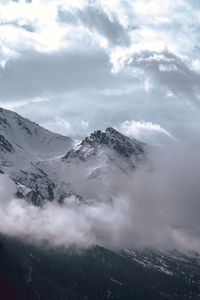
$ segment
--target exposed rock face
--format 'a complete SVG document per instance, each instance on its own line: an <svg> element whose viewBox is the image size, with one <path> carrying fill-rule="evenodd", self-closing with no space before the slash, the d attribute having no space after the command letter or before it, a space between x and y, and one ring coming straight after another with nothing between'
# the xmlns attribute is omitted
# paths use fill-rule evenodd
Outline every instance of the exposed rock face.
<svg viewBox="0 0 200 300"><path fill-rule="evenodd" d="M9 153L15 152L13 147L11 143L2 135L0 135L0 151L5 153L6 152L11 152Z"/></svg>
<svg viewBox="0 0 200 300"><path fill-rule="evenodd" d="M97 130L88 137L85 138L80 144L78 149L69 151L64 157L65 159L70 158L76 157L80 159L85 159L92 154L93 155L97 154L98 148L105 147L115 151L119 155L126 158L130 158L133 155L138 158L146 157L144 153L145 144L140 142L135 139L131 139L125 136L118 131L113 128L109 127L104 131Z"/></svg>
<svg viewBox="0 0 200 300"><path fill-rule="evenodd" d="M144 154L144 143L142 143L134 139L131 139L125 136L118 131L113 128L109 127L103 132L99 130L91 134L90 137L86 137L82 142L81 145L88 144L94 147L96 146L96 147L100 145L106 145L113 149L119 154L126 157L129 157L134 154L135 155L139 155Z"/></svg>

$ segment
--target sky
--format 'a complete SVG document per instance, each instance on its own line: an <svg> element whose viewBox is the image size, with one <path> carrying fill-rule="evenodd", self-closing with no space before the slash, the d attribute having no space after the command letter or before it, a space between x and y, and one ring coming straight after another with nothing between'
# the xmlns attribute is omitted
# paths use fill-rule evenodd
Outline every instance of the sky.
<svg viewBox="0 0 200 300"><path fill-rule="evenodd" d="M119 188L128 193L123 195L123 200L117 199L114 209L108 205L101 204L94 209L79 208L72 206L71 210L60 209L55 203L47 205L47 209L42 211L23 202L13 198L14 191L9 182L0 180L0 198L7 200L0 207L6 209L0 211L0 227L5 229L5 233L17 235L23 233L30 234L29 230L40 240L47 235L52 239L52 233L56 232L55 245L75 243L81 244L86 242L90 245L100 241L96 238L102 235L103 246L112 237L111 244L125 247L127 241L140 239L139 243L143 246L170 246L198 251L200 247L199 238L200 229L199 214L199 188L200 166L199 162L200 96L200 0L60 0L0 0L0 106L14 111L51 130L77 139L81 139L95 130L104 129L109 126L115 127L125 134L152 144L164 141L166 146L164 153L151 158L155 165L154 175L140 168L136 171L134 179ZM63 230L67 226L75 231L69 231L70 240L62 240ZM49 227L50 221L56 210L59 222L55 222L57 228ZM16 214L21 214L20 221L13 227L16 222ZM4 194L4 190L12 192L7 199ZM38 238L38 226L44 229ZM10 208L10 216L6 211Z"/></svg>
<svg viewBox="0 0 200 300"><path fill-rule="evenodd" d="M9 109L13 110L26 117L53 131L76 138L80 138L97 129L104 129L109 126L113 126L138 137L159 133L169 136L174 136L178 128L186 127L199 130L200 96L200 40L199 36L200 24L200 0L108 0L25 0L0 0L0 106Z"/></svg>

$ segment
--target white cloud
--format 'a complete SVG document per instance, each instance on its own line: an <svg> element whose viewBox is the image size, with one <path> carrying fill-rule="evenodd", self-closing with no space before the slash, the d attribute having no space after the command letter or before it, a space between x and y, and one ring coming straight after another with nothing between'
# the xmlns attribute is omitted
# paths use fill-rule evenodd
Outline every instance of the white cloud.
<svg viewBox="0 0 200 300"><path fill-rule="evenodd" d="M192 61L192 68L196 71L200 72L200 60L198 59L196 59Z"/></svg>
<svg viewBox="0 0 200 300"><path fill-rule="evenodd" d="M11 110L15 110L15 109L30 105L31 104L45 102L49 101L49 99L48 98L36 97L36 98L28 100L24 100L12 102L4 104L5 103L1 104L1 107L7 109Z"/></svg>
<svg viewBox="0 0 200 300"><path fill-rule="evenodd" d="M6 61L13 58L27 50L32 49L42 52L51 52L60 50L71 45L72 37L76 39L82 30L76 30L71 26L66 26L60 24L57 19L58 14L58 10L61 6L66 9L71 9L72 5L68 1L54 0L50 2L45 0L35 0L30 3L21 0L16 2L12 1L8 1L4 3L0 3L0 26L1 30L0 45L2 49L3 58L1 59L1 63L4 67ZM87 1L76 1L73 6L74 9L78 7L83 8Z"/></svg>
<svg viewBox="0 0 200 300"><path fill-rule="evenodd" d="M1 175L0 180L0 232L6 235L20 237L28 241L39 243L45 240L52 245L68 247L74 245L81 247L89 247L96 244L106 247L123 249L127 247L150 247L167 250L176 249L183 251L187 250L200 252L200 242L199 238L200 226L199 211L200 205L199 201L200 187L199 183L200 171L199 153L200 149L199 135L183 131L176 143L170 143L161 150L156 149L148 154L149 161L143 164L139 164L132 174L128 173L128 177L123 173L109 172L109 193L111 201L94 201L102 191L102 185L97 185L101 178L96 177L94 187L95 193L90 205L81 205L75 196L67 197L62 206L54 202L48 202L42 207L36 207L21 199L15 199L14 194L16 190L13 182ZM75 171L79 184L86 176L82 177L81 172L77 172L76 166ZM162 131L158 125L150 124L145 127L151 127L155 131ZM86 185L80 185L80 192L84 192Z"/></svg>
<svg viewBox="0 0 200 300"><path fill-rule="evenodd" d="M174 94L169 90L168 92L167 90L166 97L170 98L174 97Z"/></svg>
<svg viewBox="0 0 200 300"><path fill-rule="evenodd" d="M42 126L43 126L51 131L67 136L68 135L70 135L72 130L71 125L68 121L60 117L55 117L52 121L48 121L48 122L42 124Z"/></svg>
<svg viewBox="0 0 200 300"><path fill-rule="evenodd" d="M133 45L123 45L120 57L120 59L130 53L134 53L146 50L159 52L168 49L178 56L192 56L195 46L194 39L187 39L187 45L184 38L188 37L188 29L190 29L192 35L196 36L196 30L199 16L195 10L188 10L188 4L181 0L174 2L168 0L164 2L160 0L138 0L133 2L127 1L111 1L99 0L92 2L88 0L81 0L72 2L60 0L53 0L50 2L46 0L36 0L29 3L23 0L19 1L8 1L0 3L1 37L1 46L9 50L5 56L4 60L8 59L14 55L28 48L33 48L43 52L48 51L57 51L70 45L74 41L76 44L76 39L81 31L85 33L88 39L92 41L95 35L99 37L97 43L107 48L107 41L110 36L104 36L105 31L91 30L92 28L101 29L99 26L103 26L103 22L97 24L93 18L93 25L90 20L84 23L78 14L80 11L86 20L89 16L87 11L88 7L98 11L98 15L104 20L109 20L110 24L114 21L124 29L121 33L130 37ZM60 11L66 12L72 15L78 23L72 24L65 22L60 22L58 16ZM109 50L110 53L116 50L114 45ZM182 22L186 25L181 27ZM177 31L177 26L181 29ZM106 15L107 19L103 19Z"/></svg>
<svg viewBox="0 0 200 300"><path fill-rule="evenodd" d="M123 1L89 0L66 1L62 0L35 0L30 3L24 0L14 1L9 0L0 2L0 81L2 106L12 109L23 108L23 114L27 108L31 98L55 98L58 94L63 100L67 92L76 92L76 99L80 99L84 89L85 99L91 99L91 93L96 100L89 118L81 113L85 109L80 106L80 117L77 123L81 132L82 127L81 120L87 119L91 125L96 117L96 110L106 102L109 95L109 101L115 103L112 107L113 113L113 126L124 120L137 117L129 114L132 99L136 109L140 106L140 114L139 119L148 119L158 123L157 118L153 114L153 104L161 119L166 113L166 109L174 111L174 122L182 118L177 102L183 101L186 105L193 100L193 105L199 103L200 85L199 68L200 54L196 49L200 48L199 31L199 11L193 3L181 0L174 1L148 0ZM39 101L33 101L29 115L34 114L33 119L44 122L45 116L36 118L34 104L41 108L37 115L42 115L45 111ZM59 100L55 100L48 104L53 112ZM170 97L165 95L168 90L173 94L173 104ZM104 122L103 127L107 121L105 115L100 115ZM139 105L137 101L142 99L143 107ZM91 64L95 66L92 74L90 68ZM120 114L124 102L123 115ZM86 59L85 52L90 53ZM67 112L67 107L61 108ZM145 115L148 110L150 115ZM74 53L74 59L70 58ZM103 60L99 63L101 56Z"/></svg>
<svg viewBox="0 0 200 300"><path fill-rule="evenodd" d="M167 65L160 64L159 66L159 70L162 72L167 72L176 71L177 69L176 65L175 64L171 64Z"/></svg>
<svg viewBox="0 0 200 300"><path fill-rule="evenodd" d="M48 100L50 99L46 98L37 97L31 100L32 103L38 103L50 101Z"/></svg>
<svg viewBox="0 0 200 300"><path fill-rule="evenodd" d="M122 123L119 129L122 133L128 136L148 143L152 145L161 145L170 139L174 139L172 135L169 132L159 125L151 122L140 121L136 121L132 120L133 121L126 121Z"/></svg>
<svg viewBox="0 0 200 300"><path fill-rule="evenodd" d="M81 126L83 129L87 129L89 125L89 122L82 120L81 122Z"/></svg>

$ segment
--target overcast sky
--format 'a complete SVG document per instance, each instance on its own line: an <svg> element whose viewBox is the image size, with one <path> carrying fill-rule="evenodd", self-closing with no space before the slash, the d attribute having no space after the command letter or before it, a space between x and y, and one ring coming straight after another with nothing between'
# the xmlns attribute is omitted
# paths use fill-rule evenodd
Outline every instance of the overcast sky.
<svg viewBox="0 0 200 300"><path fill-rule="evenodd" d="M119 127L136 133L141 130L161 132L167 135L173 134L178 126L191 127L199 129L200 97L200 0L78 0L74 1L70 0L0 0L0 106L13 110L52 130L67 135L79 138L96 129L103 129L109 126Z"/></svg>

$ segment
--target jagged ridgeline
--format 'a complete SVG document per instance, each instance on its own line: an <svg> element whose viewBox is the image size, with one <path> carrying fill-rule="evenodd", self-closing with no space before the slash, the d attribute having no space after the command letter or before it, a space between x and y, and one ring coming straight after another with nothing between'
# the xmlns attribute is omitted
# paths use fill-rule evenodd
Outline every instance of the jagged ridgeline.
<svg viewBox="0 0 200 300"><path fill-rule="evenodd" d="M18 189L17 196L31 201L36 205L42 206L46 201L55 201L62 202L64 198L70 195L75 195L78 201L83 201L89 198L99 199L98 189L86 189L89 185L94 187L100 185L104 193L101 195L106 199L111 198L111 179L113 175L124 176L135 168L139 162L145 159L145 144L133 139L128 138L113 128L108 128L104 131L96 131L84 139L76 148L72 139L58 134L53 133L11 111L0 109L0 147L1 151L0 156L1 171L7 173L16 184ZM84 185L79 183L84 181Z"/></svg>

